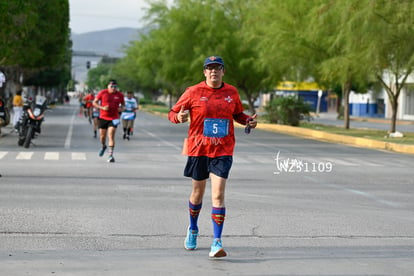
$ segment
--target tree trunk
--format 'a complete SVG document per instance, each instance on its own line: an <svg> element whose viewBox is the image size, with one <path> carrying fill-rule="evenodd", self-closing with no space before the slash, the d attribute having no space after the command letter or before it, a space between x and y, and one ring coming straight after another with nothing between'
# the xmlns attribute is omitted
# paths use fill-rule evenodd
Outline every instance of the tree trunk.
<svg viewBox="0 0 414 276"><path fill-rule="evenodd" d="M390 132L392 133L396 131L396 126L398 107L398 99L402 88L405 84L408 77L411 72L412 71L408 72L407 72L403 79L399 84L398 79L398 75L395 76L395 80L394 87L390 86L387 85L385 81L380 77L382 76L377 76L378 80L380 81L387 93L391 108L392 115L391 116Z"/></svg>
<svg viewBox="0 0 414 276"><path fill-rule="evenodd" d="M396 125L397 115L398 107L398 103L397 99L393 99L395 100L391 101L392 113L390 129L391 134L392 133L396 131Z"/></svg>
<svg viewBox="0 0 414 276"><path fill-rule="evenodd" d="M349 97L352 83L350 82L352 81L348 81L344 83L343 91L344 107L344 127L345 129L349 129L350 128L349 109Z"/></svg>
<svg viewBox="0 0 414 276"><path fill-rule="evenodd" d="M169 108L171 109L173 105L173 93L172 92L168 92L169 98Z"/></svg>
<svg viewBox="0 0 414 276"><path fill-rule="evenodd" d="M256 112L254 105L254 102L250 97L248 100L249 110L249 111L253 116Z"/></svg>
<svg viewBox="0 0 414 276"><path fill-rule="evenodd" d="M336 108L336 113L339 114L340 114L340 110L342 99L342 95L339 95L337 94Z"/></svg>

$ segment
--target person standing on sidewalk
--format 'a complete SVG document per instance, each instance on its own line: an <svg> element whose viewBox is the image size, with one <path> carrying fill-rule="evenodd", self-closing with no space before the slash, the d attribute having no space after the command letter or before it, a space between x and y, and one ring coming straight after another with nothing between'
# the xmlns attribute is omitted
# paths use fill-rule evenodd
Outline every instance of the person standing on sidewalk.
<svg viewBox="0 0 414 276"><path fill-rule="evenodd" d="M235 145L235 140L233 120L250 128L255 128L257 124L256 115L250 116L244 114L242 104L237 89L233 86L222 81L225 72L223 59L218 56L209 56L204 63L204 72L205 80L193 86L188 87L170 111L168 117L171 122L175 124L187 122L190 116L191 120L183 151L188 155L187 163L184 170L184 176L192 178L192 191L189 198L189 214L190 224L187 230L187 234L184 244L185 249L194 251L197 247L197 239L199 232L197 223L205 191L207 179L210 178L212 194L212 206L211 215L214 237L209 257L225 257L227 254L223 247L221 239L226 210L225 205L225 186L232 164L232 158Z"/></svg>
<svg viewBox="0 0 414 276"><path fill-rule="evenodd" d="M23 113L23 103L24 105L22 94L22 90L18 90L13 98L13 110L14 114L13 119L13 126L17 131L17 124L19 121Z"/></svg>
<svg viewBox="0 0 414 276"><path fill-rule="evenodd" d="M107 148L106 141L107 136L108 138L109 155L108 162L115 162L113 155L115 144L115 136L117 127L120 122L119 113L123 111L125 104L124 100L124 96L121 92L117 90L117 84L116 80L110 80L106 89L101 90L97 95L93 101L93 106L100 110L100 114L98 120L98 125L100 132L100 139L102 146L101 150L99 152L99 156L103 156Z"/></svg>
<svg viewBox="0 0 414 276"><path fill-rule="evenodd" d="M0 96L0 137L1 135L1 128L4 127L9 124L10 115L6 104L1 95Z"/></svg>

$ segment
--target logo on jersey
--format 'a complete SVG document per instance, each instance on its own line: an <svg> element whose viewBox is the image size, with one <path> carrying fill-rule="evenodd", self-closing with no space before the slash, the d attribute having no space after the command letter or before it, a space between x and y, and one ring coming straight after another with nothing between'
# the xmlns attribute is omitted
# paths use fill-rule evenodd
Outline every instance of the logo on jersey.
<svg viewBox="0 0 414 276"><path fill-rule="evenodd" d="M228 97L224 98L225 101L229 103L233 101L233 100L230 96L226 96Z"/></svg>
<svg viewBox="0 0 414 276"><path fill-rule="evenodd" d="M200 99L200 101L208 101L208 98L204 96L203 95Z"/></svg>

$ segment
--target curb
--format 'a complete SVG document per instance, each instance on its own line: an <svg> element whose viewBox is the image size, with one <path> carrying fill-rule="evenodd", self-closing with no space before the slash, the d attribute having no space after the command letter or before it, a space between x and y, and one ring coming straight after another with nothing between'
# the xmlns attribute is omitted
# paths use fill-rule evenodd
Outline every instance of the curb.
<svg viewBox="0 0 414 276"><path fill-rule="evenodd" d="M288 134L312 139L325 141L332 142L366 148L385 150L401 153L414 154L414 145L405 145L387 142L378 141L370 139L365 138L355 137L345 135L333 134L320 131L284 125L262 123L257 124L257 129L284 133Z"/></svg>

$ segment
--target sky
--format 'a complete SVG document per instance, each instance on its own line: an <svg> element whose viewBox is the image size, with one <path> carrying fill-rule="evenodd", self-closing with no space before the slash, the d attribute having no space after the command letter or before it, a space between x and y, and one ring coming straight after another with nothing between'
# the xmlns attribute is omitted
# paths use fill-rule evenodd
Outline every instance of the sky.
<svg viewBox="0 0 414 276"><path fill-rule="evenodd" d="M122 27L142 28L145 25L141 18L147 13L142 9L149 7L145 0L69 0L70 10L70 26L72 33L80 34L93 31L97 31Z"/></svg>

